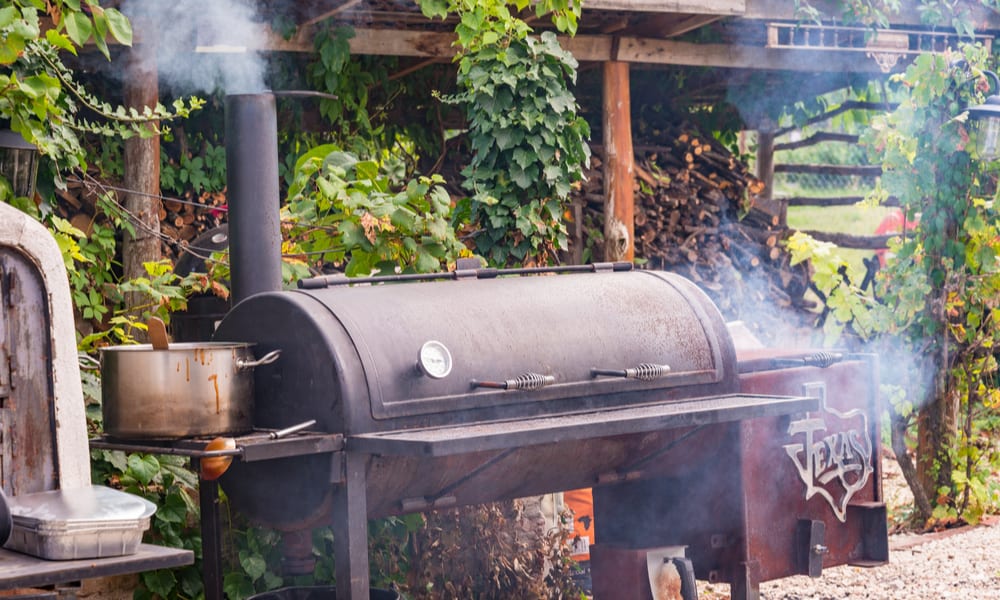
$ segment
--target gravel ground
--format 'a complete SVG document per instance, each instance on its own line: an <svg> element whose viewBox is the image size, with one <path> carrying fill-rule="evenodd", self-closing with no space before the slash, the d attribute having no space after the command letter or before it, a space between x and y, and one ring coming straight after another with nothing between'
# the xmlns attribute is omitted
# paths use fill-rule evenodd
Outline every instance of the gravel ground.
<svg viewBox="0 0 1000 600"><path fill-rule="evenodd" d="M938 534L891 536L890 541L890 563L873 569L845 566L825 570L822 577L815 579L798 576L761 585L762 600L819 600L852 599L893 600L905 598L923 600L951 599L974 600L1000 600L1000 527L995 520L975 527L967 527Z"/></svg>
<svg viewBox="0 0 1000 600"><path fill-rule="evenodd" d="M761 600L947 600L1000 600L1000 519L994 517L975 527L967 527L930 534L906 534L890 536L890 564L872 568L846 566L824 569L822 577L815 579L799 576L763 583L761 587ZM721 600L729 598L728 585L711 585L700 582L699 600Z"/></svg>

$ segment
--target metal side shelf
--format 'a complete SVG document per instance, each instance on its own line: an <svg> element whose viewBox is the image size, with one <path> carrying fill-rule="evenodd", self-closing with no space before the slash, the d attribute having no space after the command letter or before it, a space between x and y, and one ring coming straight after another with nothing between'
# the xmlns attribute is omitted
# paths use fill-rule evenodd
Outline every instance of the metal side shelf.
<svg viewBox="0 0 1000 600"><path fill-rule="evenodd" d="M746 419L816 411L820 405L816 398L744 394L731 394L551 416L440 427L388 431L350 436L351 452L386 455L425 456L443 456L487 450L499 450L561 441L608 437L616 435L736 421Z"/></svg>
<svg viewBox="0 0 1000 600"><path fill-rule="evenodd" d="M94 448L167 455L180 455L198 459L223 456L231 456L245 462L252 462L313 454L329 453L343 450L345 437L341 434L329 434L306 432L275 438L271 437L272 430L256 430L250 433L233 437L236 449L207 451L203 449L211 438L183 438L175 440L129 440L107 437L99 437L90 439L90 447Z"/></svg>
<svg viewBox="0 0 1000 600"><path fill-rule="evenodd" d="M90 447L95 448L152 454L188 456L192 459L194 471L199 471L199 460L212 457L229 456L245 462L252 462L315 454L338 453L344 449L344 435L303 431L298 431L302 425L283 430L258 430L234 437L235 449L206 451L205 447L211 437L183 438L172 440L131 440L103 437L90 439ZM199 480L199 502L201 513L201 529L203 545L202 577L206 600L224 600L221 551L222 536L219 509L219 489L217 481Z"/></svg>

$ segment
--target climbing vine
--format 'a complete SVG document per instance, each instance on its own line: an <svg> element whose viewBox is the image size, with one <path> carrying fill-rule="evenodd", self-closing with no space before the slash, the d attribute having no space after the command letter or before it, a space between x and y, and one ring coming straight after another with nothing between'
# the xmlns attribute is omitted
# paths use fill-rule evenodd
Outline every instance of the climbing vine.
<svg viewBox="0 0 1000 600"><path fill-rule="evenodd" d="M818 5L810 0L795 0L795 15L802 20L820 23L834 19L849 25L861 25L884 29L889 27L891 17L897 15L905 8L910 7L914 8L922 24L929 26L944 26L953 28L963 38L970 38L974 32L977 10L985 9L1000 14L1000 4L995 0L920 0L916 3L908 4L900 0L847 0L823 6L839 9L839 14L828 14Z"/></svg>
<svg viewBox="0 0 1000 600"><path fill-rule="evenodd" d="M89 41L109 58L108 38L128 46L132 42L132 29L128 21L116 8L103 8L96 0L12 0L0 9L0 110L0 117L9 121L9 127L37 146L41 152L65 168L75 168L83 165L84 155L79 136L85 133L122 137L153 134L158 130L157 122L186 116L201 106L200 99L179 100L169 110L161 105L140 111L113 106L97 98L78 83L62 59L62 53L74 54ZM43 30L41 18L49 18L54 25Z"/></svg>
<svg viewBox="0 0 1000 600"><path fill-rule="evenodd" d="M471 194L458 211L478 227L474 240L477 251L495 265L556 262L560 250L566 249L566 229L563 218L571 185L582 178L582 170L589 160L589 125L577 115L578 105L569 87L575 82L577 63L550 32L532 38L528 25L510 11L526 9L528 2L507 3L502 1L478 2L470 0L423 0L420 5L425 15L433 18L456 14L460 20L456 28L459 93L441 97L446 102L464 107L468 128L466 134L473 158L462 172L465 187ZM558 29L574 34L581 8L578 0L560 0L535 3L537 15L550 14Z"/></svg>
<svg viewBox="0 0 1000 600"><path fill-rule="evenodd" d="M892 78L900 104L896 110L875 120L863 139L873 158L882 164L883 177L871 200L879 201L891 194L898 199L907 221L919 223L890 247L894 257L879 274L876 294L865 294L838 275L841 262L829 248L799 235L789 244L797 259L811 259L816 273L814 282L828 296L833 315L840 324L850 322L854 330L892 360L883 377L898 390L892 416L893 446L903 465L907 459L906 433L913 422L918 422L915 471L903 470L915 494L919 516L941 520L963 517L974 521L996 501L989 487L989 474L999 458L988 438L995 428L995 409L1000 403L997 381L998 367L994 350L1000 343L1000 229L997 211L997 164L977 161L973 149L975 131L969 127L966 107L982 102L990 86L982 71L989 56L981 46L965 45L960 55L921 54L902 75Z"/></svg>

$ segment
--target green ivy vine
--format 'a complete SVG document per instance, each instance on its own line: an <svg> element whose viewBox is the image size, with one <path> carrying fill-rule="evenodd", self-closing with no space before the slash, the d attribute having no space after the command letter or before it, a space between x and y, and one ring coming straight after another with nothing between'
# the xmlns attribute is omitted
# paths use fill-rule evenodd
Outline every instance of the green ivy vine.
<svg viewBox="0 0 1000 600"><path fill-rule="evenodd" d="M828 14L819 6L811 0L795 0L795 15L802 20L822 24L834 18L847 25L860 25L882 29L890 28L891 17L899 14L908 5L901 0L845 0L832 4L823 4L824 8L839 7L839 15ZM963 39L969 39L974 35L976 20L976 10L984 8L995 13L1000 13L1000 4L995 0L919 0L914 7L921 23L928 26L941 26L952 27Z"/></svg>
<svg viewBox="0 0 1000 600"><path fill-rule="evenodd" d="M892 77L899 108L876 119L862 141L884 172L872 199L877 202L891 195L897 198L907 221L919 223L890 246L894 257L878 275L876 293L864 293L839 275L843 262L830 247L798 234L788 244L797 260L810 259L815 270L814 282L827 296L838 328L846 323L882 355L894 357L882 378L897 389L891 413L892 443L903 462L908 450L905 437L912 424L917 423L916 466L913 474L904 469L922 519L975 521L997 502L991 478L1000 456L986 440L996 433L996 409L1000 404L996 348L1000 343L1000 219L998 212L997 164L974 160L974 131L968 125L966 107L982 102L990 86L982 71L989 56L982 46L965 45L960 55L921 54L902 75Z"/></svg>
<svg viewBox="0 0 1000 600"><path fill-rule="evenodd" d="M62 167L71 169L84 165L84 155L79 136L86 133L125 138L135 135L151 135L159 130L158 122L186 116L203 105L200 99L178 100L169 110L161 105L141 110L109 105L90 93L75 80L71 71L62 61L61 53L77 54L77 49L90 42L109 58L108 37L124 45L131 45L132 33L130 22L116 8L104 8L95 0L12 0L0 9L0 111L0 117L9 121L9 127L37 146L41 153L48 156ZM41 23L43 17L49 18L54 26L43 29Z"/></svg>
<svg viewBox="0 0 1000 600"><path fill-rule="evenodd" d="M342 269L349 276L388 275L398 272L431 272L445 270L450 262L469 252L457 237L451 223L451 198L443 186L444 180L438 175L401 181L391 159L383 161L364 160L333 145L324 145L311 150L297 160L294 179L289 189L287 205L282 209L282 220L291 227L288 235L292 253L300 252L310 266L332 265Z"/></svg>
<svg viewBox="0 0 1000 600"><path fill-rule="evenodd" d="M447 103L459 105L465 109L468 128L466 134L473 158L463 172L463 187L472 193L458 211L478 228L474 238L476 250L492 264L546 264L558 261L558 252L566 248L566 229L563 218L572 184L582 178L582 170L589 160L589 125L577 114L578 106L569 86L575 83L577 63L571 54L562 49L551 31L532 38L528 25L510 10L526 10L528 2L452 0L423 0L420 4L425 15L432 18L455 14L460 18L456 28L459 93L441 97ZM536 15L550 15L558 29L574 34L581 8L578 0L535 3Z"/></svg>

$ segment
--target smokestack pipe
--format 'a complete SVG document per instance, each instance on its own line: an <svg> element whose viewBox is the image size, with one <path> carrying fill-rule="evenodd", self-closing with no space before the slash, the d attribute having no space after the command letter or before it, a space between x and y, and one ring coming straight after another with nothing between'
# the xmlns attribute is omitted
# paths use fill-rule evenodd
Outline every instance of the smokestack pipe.
<svg viewBox="0 0 1000 600"><path fill-rule="evenodd" d="M225 126L229 227L231 290L233 305L254 294L282 290L280 209L279 192L277 124L274 93L256 93L226 95Z"/></svg>

